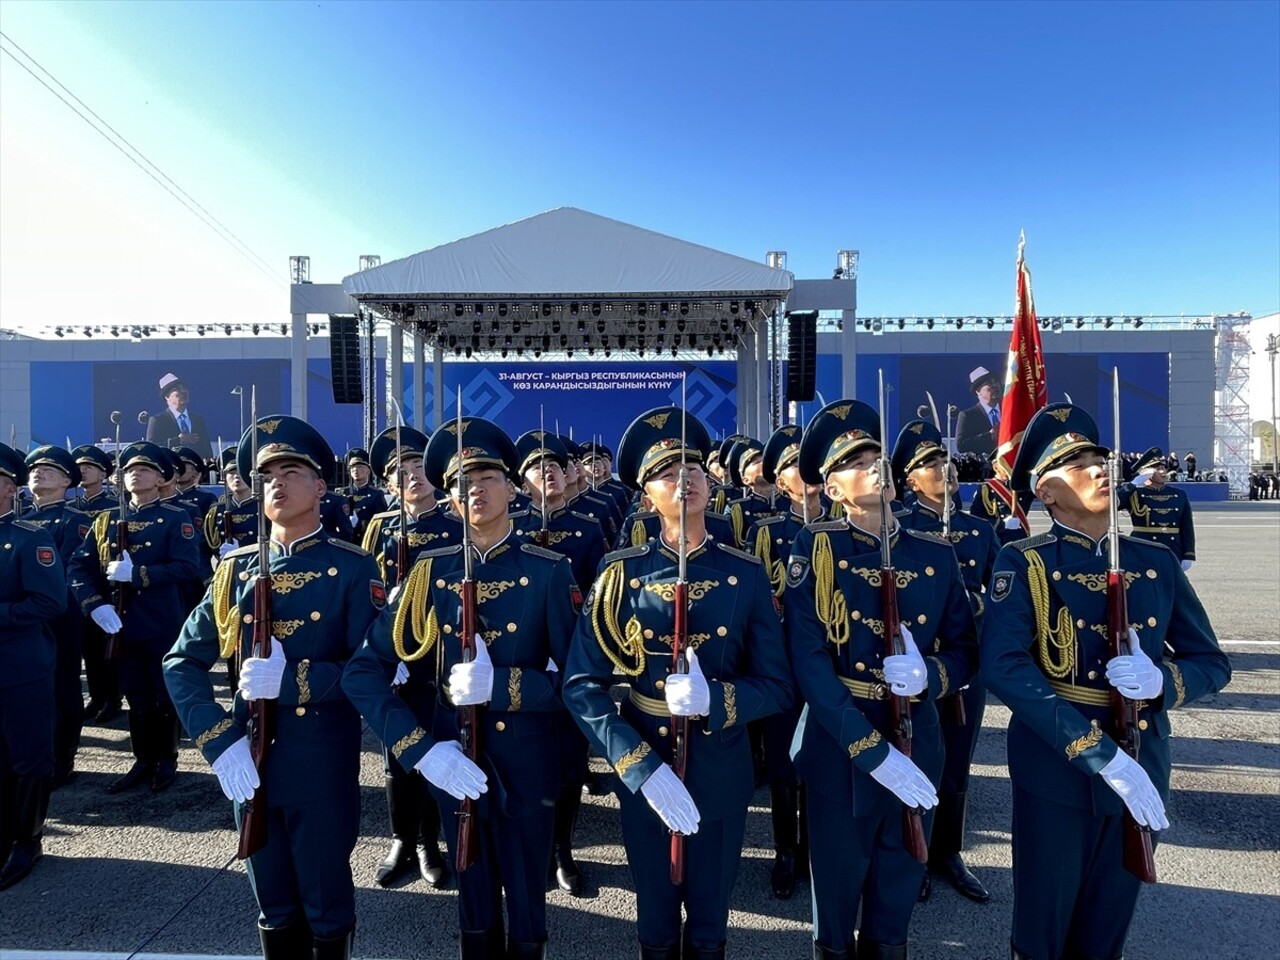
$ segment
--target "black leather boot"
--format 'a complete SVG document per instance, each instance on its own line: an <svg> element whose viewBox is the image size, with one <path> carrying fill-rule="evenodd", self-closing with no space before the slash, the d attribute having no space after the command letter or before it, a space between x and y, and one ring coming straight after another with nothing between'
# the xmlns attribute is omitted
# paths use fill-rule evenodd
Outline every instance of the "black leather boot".
<svg viewBox="0 0 1280 960"><path fill-rule="evenodd" d="M679 943L661 947L651 946L641 943L639 947L639 960L681 960L681 952Z"/></svg>
<svg viewBox="0 0 1280 960"><path fill-rule="evenodd" d="M554 810L554 836L553 852L554 876L558 887L574 896L581 896L581 873L573 857L572 843L573 835L581 804L581 790L576 784L561 789Z"/></svg>
<svg viewBox="0 0 1280 960"><path fill-rule="evenodd" d="M439 810L436 801L426 788L424 783L414 783L419 792L420 815L419 842L416 846L416 851L420 874L425 882L435 889L442 889L448 885L450 878L449 870L439 845L441 827Z"/></svg>
<svg viewBox="0 0 1280 960"><path fill-rule="evenodd" d="M859 935L857 939L856 954L857 960L908 960L908 944L891 945L879 943L863 936Z"/></svg>
<svg viewBox="0 0 1280 960"><path fill-rule="evenodd" d="M415 860L415 842L417 835L417 819L414 815L416 804L415 784L402 773L385 778L385 788L389 818L393 839L387 854L376 870L375 881L380 887L388 887L413 867Z"/></svg>
<svg viewBox="0 0 1280 960"><path fill-rule="evenodd" d="M460 960L506 960L506 946L503 929L493 929L476 931L460 930Z"/></svg>
<svg viewBox="0 0 1280 960"><path fill-rule="evenodd" d="M546 941L532 942L524 942L509 939L507 947L507 960L544 960L546 953Z"/></svg>
<svg viewBox="0 0 1280 960"><path fill-rule="evenodd" d="M839 949L823 946L815 941L813 945L813 954L814 960L855 960L855 952L854 948Z"/></svg>
<svg viewBox="0 0 1280 960"><path fill-rule="evenodd" d="M798 843L797 826L797 812L798 792L796 782L775 778L770 784L771 812L775 853L775 860L771 872L771 885L774 896L781 900L788 900L794 895L796 879L796 852Z"/></svg>
<svg viewBox="0 0 1280 960"><path fill-rule="evenodd" d="M13 843L15 834L17 777L12 774L0 774L0 866L6 861Z"/></svg>
<svg viewBox="0 0 1280 960"><path fill-rule="evenodd" d="M264 960L307 960L312 948L312 939L309 927L304 922L292 925L279 927L265 927L259 922L258 926L259 938Z"/></svg>
<svg viewBox="0 0 1280 960"><path fill-rule="evenodd" d="M682 960L725 960L726 950L726 944L723 942L716 946L708 948L694 946L686 933L683 938L682 951Z"/></svg>
<svg viewBox="0 0 1280 960"><path fill-rule="evenodd" d="M946 880L962 896L979 903L984 903L990 900L990 894L982 883L966 866L960 853L963 840L967 793L941 794L935 815L930 843L929 870Z"/></svg>
<svg viewBox="0 0 1280 960"><path fill-rule="evenodd" d="M345 934L336 938L314 938L312 954L312 960L350 960L354 936L354 931L349 931Z"/></svg>
<svg viewBox="0 0 1280 960"><path fill-rule="evenodd" d="M168 790L176 780L177 772L179 743L181 728L176 715L162 714L158 719L154 733L153 752L156 768L151 787L152 792L159 793Z"/></svg>
<svg viewBox="0 0 1280 960"><path fill-rule="evenodd" d="M24 879L31 871L42 855L42 836L50 792L50 777L21 777L16 782L13 823L14 841L4 865L0 870L0 890L7 889Z"/></svg>
<svg viewBox="0 0 1280 960"><path fill-rule="evenodd" d="M106 788L107 794L119 794L152 780L155 774L155 767L148 762L140 759L135 759L134 763L126 773L109 784Z"/></svg>

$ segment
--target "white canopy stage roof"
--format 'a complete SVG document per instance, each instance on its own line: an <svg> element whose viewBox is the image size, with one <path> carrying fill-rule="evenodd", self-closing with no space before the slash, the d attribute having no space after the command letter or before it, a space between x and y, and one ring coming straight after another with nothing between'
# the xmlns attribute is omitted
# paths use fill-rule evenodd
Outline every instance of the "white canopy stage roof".
<svg viewBox="0 0 1280 960"><path fill-rule="evenodd" d="M443 410L441 367L446 351L460 357L604 358L614 354L695 358L698 353L735 355L738 363L739 422L758 433L771 390L765 332L796 284L790 272L570 207L562 207L344 277L343 290L361 308L392 321L393 335L404 329L433 347L437 414Z"/></svg>

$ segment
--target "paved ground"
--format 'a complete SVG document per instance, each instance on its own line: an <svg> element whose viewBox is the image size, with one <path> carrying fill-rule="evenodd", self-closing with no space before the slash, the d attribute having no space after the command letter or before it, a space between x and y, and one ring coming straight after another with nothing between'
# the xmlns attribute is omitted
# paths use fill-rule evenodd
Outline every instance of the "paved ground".
<svg viewBox="0 0 1280 960"><path fill-rule="evenodd" d="M1234 663L1234 681L1217 699L1176 712L1171 823L1156 856L1161 883L1143 894L1130 942L1130 960L1193 960L1268 956L1280 940L1280 729L1276 711L1280 698L1280 509L1275 503L1200 505L1196 518L1201 560L1190 574ZM111 728L87 727L78 778L52 798L44 861L28 881L0 896L0 948L16 950L132 952L171 920L145 948L148 953L249 954L256 952L255 908L240 864L223 869L234 849L230 810L205 763L189 748L183 748L180 782L165 796L107 797L102 787L129 764L123 722ZM1004 708L993 704L978 748L971 802L968 859L994 893L990 905L974 906L945 888L915 914L912 956L920 960L1005 958L1010 917L1009 788L1004 766ZM372 885L372 870L384 852L386 827L380 758L368 735L362 773L364 812L361 839L354 856L359 924L357 950L359 957L455 957L456 919L454 893L429 891L420 881L386 892ZM579 828L580 857L589 878L589 896L577 901L557 891L548 894L553 957L603 960L634 957L633 897L619 842L615 801L610 797L588 799ZM755 805L750 814L730 936L730 956L781 960L810 956L808 886L784 904L768 894L769 828L766 808Z"/></svg>

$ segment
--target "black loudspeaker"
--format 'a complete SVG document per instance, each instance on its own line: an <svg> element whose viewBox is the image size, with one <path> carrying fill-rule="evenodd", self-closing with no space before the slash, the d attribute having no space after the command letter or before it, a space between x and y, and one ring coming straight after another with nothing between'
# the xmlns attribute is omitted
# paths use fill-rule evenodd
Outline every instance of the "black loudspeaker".
<svg viewBox="0 0 1280 960"><path fill-rule="evenodd" d="M817 311L788 312L788 363L786 383L786 400L790 402L809 402L814 399L817 343Z"/></svg>
<svg viewBox="0 0 1280 960"><path fill-rule="evenodd" d="M329 320L330 332L330 361L332 388L334 402L340 404L362 404L364 399L361 378L360 342L357 317L331 316Z"/></svg>

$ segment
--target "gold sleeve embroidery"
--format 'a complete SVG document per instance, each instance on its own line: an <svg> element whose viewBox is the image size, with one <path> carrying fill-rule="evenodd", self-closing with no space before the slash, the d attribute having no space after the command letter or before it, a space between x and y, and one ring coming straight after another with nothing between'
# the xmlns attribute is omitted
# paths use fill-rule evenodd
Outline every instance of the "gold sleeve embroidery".
<svg viewBox="0 0 1280 960"><path fill-rule="evenodd" d="M197 737L194 742L197 749L202 749L210 742L229 730L234 724L233 718L225 718L213 726Z"/></svg>
<svg viewBox="0 0 1280 960"><path fill-rule="evenodd" d="M817 618L825 625L828 640L839 647L848 641L850 629L846 602L842 592L835 587L834 560L830 539L827 533L819 533L814 537L813 560L812 564L815 576L815 601Z"/></svg>
<svg viewBox="0 0 1280 960"><path fill-rule="evenodd" d="M298 703L301 705L310 701L311 695L308 678L309 674L310 662L307 658L298 663L296 677L298 689Z"/></svg>
<svg viewBox="0 0 1280 960"><path fill-rule="evenodd" d="M1065 750L1068 759L1073 760L1089 749L1096 746L1101 742L1103 735L1097 720L1091 720L1090 725L1090 731L1068 744Z"/></svg>
<svg viewBox="0 0 1280 960"><path fill-rule="evenodd" d="M436 644L439 634L436 610L430 598L430 576L432 563L430 559L425 559L414 566L401 591L392 625L392 639L394 648L400 660L410 662L422 659ZM406 621L418 648L411 653L407 650L405 637Z"/></svg>
<svg viewBox="0 0 1280 960"><path fill-rule="evenodd" d="M618 670L628 676L638 676L644 672L646 659L644 651L642 630L634 617L629 620L625 633L619 626L618 619L626 586L624 564L616 561L608 567L596 583L591 608L591 628L602 650Z"/></svg>
<svg viewBox="0 0 1280 960"><path fill-rule="evenodd" d="M949 677L945 666L941 660L935 657L929 657L928 659L933 662L939 674L940 682L940 691L938 695L940 697L947 696L949 689Z"/></svg>
<svg viewBox="0 0 1280 960"><path fill-rule="evenodd" d="M522 672L520 667L512 667L509 672L508 687L508 693L510 701L509 710L513 712L520 710L521 706L521 682Z"/></svg>
<svg viewBox="0 0 1280 960"><path fill-rule="evenodd" d="M724 726L726 729L736 724L737 720L736 693L734 685L728 682L723 682L725 717L725 721Z"/></svg>
<svg viewBox="0 0 1280 960"><path fill-rule="evenodd" d="M650 754L651 748L647 742L642 742L637 747L623 755L614 766L618 775L623 775Z"/></svg>
<svg viewBox="0 0 1280 960"><path fill-rule="evenodd" d="M1183 677L1179 666L1175 663L1171 661L1166 664L1169 669L1174 682L1176 697L1173 705L1175 708L1180 707L1184 704L1186 697L1186 691Z"/></svg>
<svg viewBox="0 0 1280 960"><path fill-rule="evenodd" d="M420 727L415 727L412 731L401 738L392 746L391 751L395 759L399 760L404 752L422 740L426 735L424 730Z"/></svg>
<svg viewBox="0 0 1280 960"><path fill-rule="evenodd" d="M851 744L848 749L849 756L851 759L855 758L863 752L874 747L881 742L881 734L874 730L865 737Z"/></svg>

